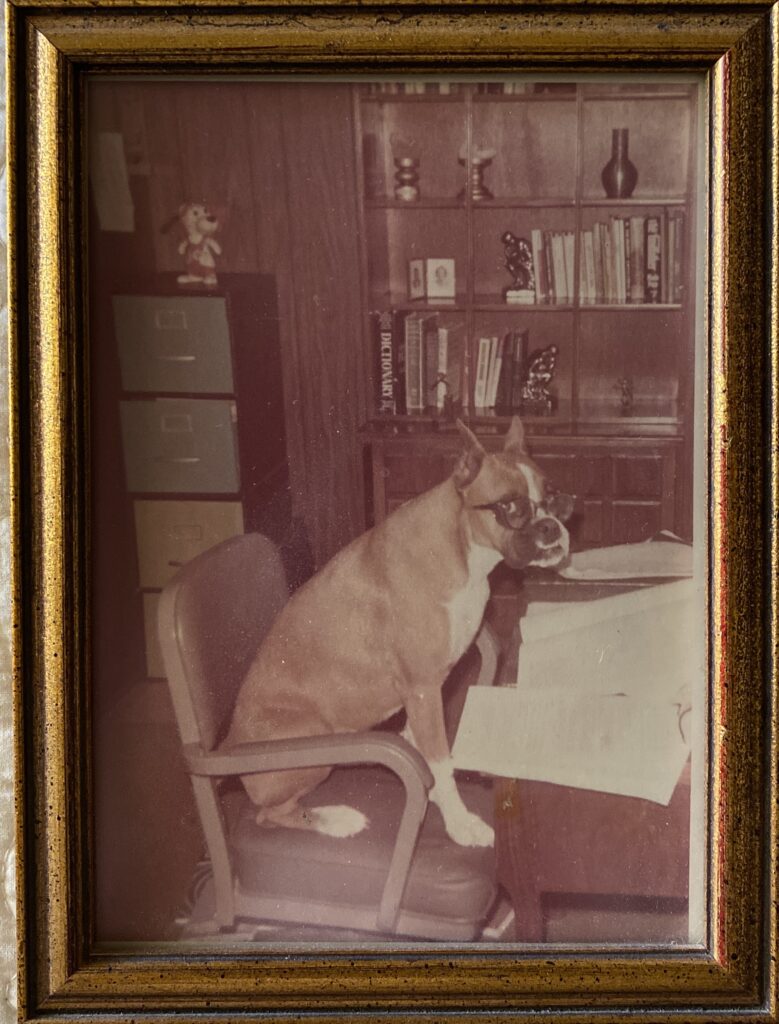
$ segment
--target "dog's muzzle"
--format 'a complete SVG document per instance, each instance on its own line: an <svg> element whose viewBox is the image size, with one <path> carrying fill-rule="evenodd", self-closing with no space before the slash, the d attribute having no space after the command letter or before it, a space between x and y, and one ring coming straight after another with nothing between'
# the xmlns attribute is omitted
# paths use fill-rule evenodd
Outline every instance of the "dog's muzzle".
<svg viewBox="0 0 779 1024"><path fill-rule="evenodd" d="M507 548L503 553L507 564L514 568L523 568L529 565L544 566L558 565L569 553L569 535L563 524L570 518L574 507L574 497L556 492L546 496L544 500L536 502L525 495L476 506L473 508L492 511L499 525L510 532Z"/></svg>

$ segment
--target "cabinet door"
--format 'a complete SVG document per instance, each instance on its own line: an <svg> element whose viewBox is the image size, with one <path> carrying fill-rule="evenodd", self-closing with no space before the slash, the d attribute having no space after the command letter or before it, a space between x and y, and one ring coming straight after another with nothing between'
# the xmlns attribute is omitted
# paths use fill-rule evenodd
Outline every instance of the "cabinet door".
<svg viewBox="0 0 779 1024"><path fill-rule="evenodd" d="M239 474L235 430L235 403L227 400L201 400L160 399L156 400L122 401L121 415L127 487L130 492L191 493L236 493L239 489Z"/></svg>
<svg viewBox="0 0 779 1024"><path fill-rule="evenodd" d="M114 323L119 351L123 389L130 391L229 393L233 391L233 377L229 331L225 298L217 296L119 296L113 298Z"/></svg>

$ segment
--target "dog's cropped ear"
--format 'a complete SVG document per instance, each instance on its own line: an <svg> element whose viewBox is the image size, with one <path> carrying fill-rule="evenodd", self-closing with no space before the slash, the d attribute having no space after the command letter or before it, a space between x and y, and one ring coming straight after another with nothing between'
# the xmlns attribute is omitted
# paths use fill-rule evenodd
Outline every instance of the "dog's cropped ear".
<svg viewBox="0 0 779 1024"><path fill-rule="evenodd" d="M486 452L476 437L464 423L458 419L456 425L465 443L465 448L454 470L453 477L457 489L462 490L474 481L480 470Z"/></svg>
<svg viewBox="0 0 779 1024"><path fill-rule="evenodd" d="M524 457L528 455L525 443L525 437L524 428L519 417L515 415L512 419L509 429L504 439L504 451L512 455L519 457Z"/></svg>

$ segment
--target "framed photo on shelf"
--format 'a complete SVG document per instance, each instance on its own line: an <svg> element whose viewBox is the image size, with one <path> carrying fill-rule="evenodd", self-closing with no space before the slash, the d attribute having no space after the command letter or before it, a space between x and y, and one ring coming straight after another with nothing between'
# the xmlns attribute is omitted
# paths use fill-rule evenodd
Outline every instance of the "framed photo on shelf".
<svg viewBox="0 0 779 1024"><path fill-rule="evenodd" d="M392 16L376 8L155 3L129 8L22 0L8 3L12 337L10 347L21 1020L229 1019L238 1011L256 1019L529 1018L779 1021L777 898L776 593L769 567L777 562L777 138L777 7L683 1L662 15L642 0L628 12L605 3L447 10L420 0Z"/></svg>

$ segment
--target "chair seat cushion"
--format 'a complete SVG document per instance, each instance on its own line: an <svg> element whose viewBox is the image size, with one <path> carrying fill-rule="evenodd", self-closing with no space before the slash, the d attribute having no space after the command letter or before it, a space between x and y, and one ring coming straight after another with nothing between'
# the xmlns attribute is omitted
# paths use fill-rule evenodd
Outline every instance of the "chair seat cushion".
<svg viewBox="0 0 779 1024"><path fill-rule="evenodd" d="M336 838L313 831L256 825L254 807L244 793L239 799L231 835L234 866L240 889L246 894L372 907L380 900L404 804L404 789L398 779L384 767L336 769L317 789L300 802L309 807L344 804L361 810L369 820L368 828L349 838ZM403 910L446 919L481 921L488 912L496 894L494 849L458 846L446 834L438 807L429 803L415 851L402 903ZM480 781L457 783L466 805L490 823L493 817L491 785Z"/></svg>

